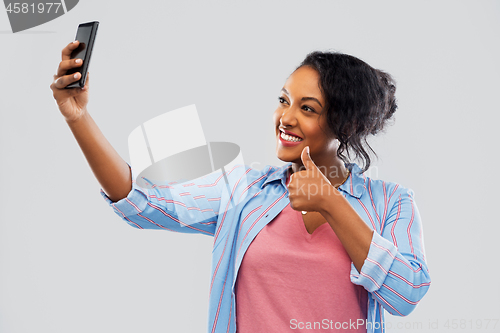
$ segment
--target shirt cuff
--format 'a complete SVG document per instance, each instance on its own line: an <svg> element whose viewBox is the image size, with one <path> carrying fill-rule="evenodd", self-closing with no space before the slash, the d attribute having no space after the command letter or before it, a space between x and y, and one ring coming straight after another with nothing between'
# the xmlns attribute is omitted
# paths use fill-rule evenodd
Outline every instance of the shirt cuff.
<svg viewBox="0 0 500 333"><path fill-rule="evenodd" d="M101 188L100 192L105 201L109 204L118 215L123 216L127 216L136 215L142 212L146 208L148 201L148 197L149 195L148 190L137 185L136 180L135 182L136 177L135 173L133 169L131 169L132 183L132 188L126 197L115 202L111 200Z"/></svg>
<svg viewBox="0 0 500 333"><path fill-rule="evenodd" d="M359 273L352 262L351 265L351 271L350 278L352 283L354 284L363 286L367 291L372 292L378 290L383 284L396 256L398 250L394 244L380 235L374 230L367 258L365 260L360 272Z"/></svg>

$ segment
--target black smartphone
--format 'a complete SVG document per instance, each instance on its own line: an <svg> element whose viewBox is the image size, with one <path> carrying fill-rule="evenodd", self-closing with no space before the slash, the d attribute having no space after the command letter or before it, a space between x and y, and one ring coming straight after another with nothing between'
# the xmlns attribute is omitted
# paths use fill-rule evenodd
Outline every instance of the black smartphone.
<svg viewBox="0 0 500 333"><path fill-rule="evenodd" d="M72 59L78 58L83 60L83 64L79 67L73 68L67 71L67 75L72 74L79 72L82 74L80 80L74 82L66 86L65 88L73 88L78 87L83 88L85 85L92 52L98 28L99 22L94 21L92 22L83 23L78 26L77 33L75 39L80 42L79 46L73 51L70 57Z"/></svg>

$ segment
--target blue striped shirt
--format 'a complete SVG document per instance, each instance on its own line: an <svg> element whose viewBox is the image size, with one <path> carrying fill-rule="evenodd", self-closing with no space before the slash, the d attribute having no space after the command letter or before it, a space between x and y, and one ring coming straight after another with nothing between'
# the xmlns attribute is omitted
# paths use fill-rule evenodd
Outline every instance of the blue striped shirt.
<svg viewBox="0 0 500 333"><path fill-rule="evenodd" d="M260 171L243 165L234 165L187 183L173 184L164 183L159 184L146 180L148 186L141 187L134 181L129 196L113 203L101 189L101 194L119 216L132 226L142 229L162 229L180 232L208 234L214 237L210 288L208 332L236 332L235 308L235 284L239 268L246 250L259 231L285 208L289 202L286 179L291 163L281 167L267 166ZM411 313L430 287L430 278L425 258L420 216L411 191L397 184L371 179L363 174L357 164L347 164L351 172L348 180L338 188L361 217L374 232L367 257L359 273L351 262L350 278L352 283L363 286L368 292L368 309L366 321L357 323L366 326L368 332L384 332L384 310L394 315L403 316Z"/></svg>

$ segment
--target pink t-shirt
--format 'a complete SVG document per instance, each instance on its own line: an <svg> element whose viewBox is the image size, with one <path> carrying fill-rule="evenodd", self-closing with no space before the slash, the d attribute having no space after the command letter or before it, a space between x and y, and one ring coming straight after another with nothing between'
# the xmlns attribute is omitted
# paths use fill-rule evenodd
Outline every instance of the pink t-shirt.
<svg viewBox="0 0 500 333"><path fill-rule="evenodd" d="M238 333L270 332L274 333L287 332L321 332L337 330L344 332L366 332L366 327L362 324L355 329L353 323L360 319L367 320L367 292L363 287L355 285L350 281L351 260L333 230L328 223L321 224L311 235L307 232L300 212L294 210L288 205L280 214L263 228L252 242L244 255L238 274L236 286L236 324Z"/></svg>

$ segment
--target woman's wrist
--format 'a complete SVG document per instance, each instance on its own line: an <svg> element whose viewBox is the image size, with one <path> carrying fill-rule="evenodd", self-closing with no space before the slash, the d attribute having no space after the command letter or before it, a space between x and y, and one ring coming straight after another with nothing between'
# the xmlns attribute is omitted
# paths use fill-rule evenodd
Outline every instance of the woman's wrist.
<svg viewBox="0 0 500 333"><path fill-rule="evenodd" d="M67 124L71 126L76 124L80 122L89 115L86 107L84 107L78 115L70 118L69 117L65 117L65 122L66 120Z"/></svg>
<svg viewBox="0 0 500 333"><path fill-rule="evenodd" d="M328 189L322 188L326 191L319 197L319 207L318 212L322 214L324 218L330 217L334 218L335 211L338 211L339 207L342 203L340 202L343 198L345 200L340 191L336 189L333 185L329 185Z"/></svg>

